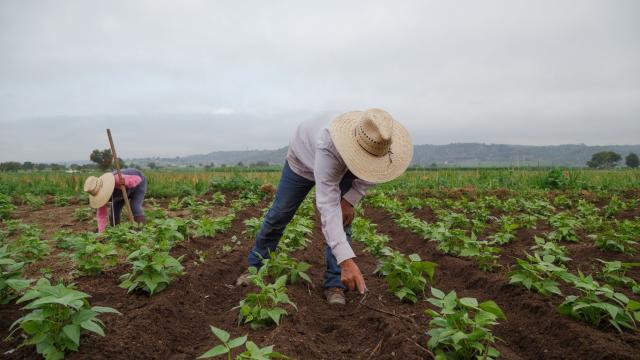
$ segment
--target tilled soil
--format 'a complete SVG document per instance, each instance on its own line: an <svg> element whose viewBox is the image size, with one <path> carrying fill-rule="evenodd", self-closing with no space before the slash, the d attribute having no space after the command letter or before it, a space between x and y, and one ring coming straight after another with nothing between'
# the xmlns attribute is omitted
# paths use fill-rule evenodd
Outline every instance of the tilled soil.
<svg viewBox="0 0 640 360"><path fill-rule="evenodd" d="M423 329L426 319L421 308L399 303L392 295L387 293L384 281L372 275L378 260L368 255L360 256L358 263L365 274L370 292L366 298L353 293L347 294L348 304L343 307L333 307L326 304L321 286L324 269L324 240L317 224L310 244L306 249L292 255L313 265L309 272L314 282L313 288L301 283L288 286L290 299L297 304L298 311L289 307L290 316L284 317L280 326L252 331L249 326L238 326L236 305L253 289L233 286L236 279L246 268L246 255L253 242L244 235L243 219L261 215L261 210L266 204L239 213L230 230L213 238L194 238L173 250L176 256L184 254L185 275L178 278L164 291L151 297L141 294L127 294L125 289L118 287L118 278L128 270L127 265L120 265L99 276L82 277L75 280L77 288L90 294L92 305L110 306L120 311L122 315L103 315L106 337L90 335L82 337L80 352L67 354L69 359L194 359L218 343L210 332L209 324L231 331L232 337L247 334L251 340L262 346L275 345L276 350L297 359L423 359L429 354L424 347L426 340ZM39 357L33 348L21 348L7 354L20 343L17 338L0 344L0 351L6 359L35 359ZM0 336L6 337L8 328L22 313L16 304L0 307ZM243 241L241 245L226 253L222 249L234 234ZM206 257L204 263L198 263L195 250L205 251ZM356 252L362 254L361 247L355 244Z"/></svg>
<svg viewBox="0 0 640 360"><path fill-rule="evenodd" d="M602 331L594 328L585 323L563 316L557 312L556 307L562 300L558 298L547 299L522 287L510 285L508 276L509 266L515 263L514 256L523 257L523 251L533 245L534 230L519 230L517 239L504 246L500 262L502 266L497 272L489 273L480 270L474 260L448 256L437 250L435 243L426 241L414 233L397 227L386 212L373 208L367 208L364 215L378 225L379 232L389 235L391 239L389 246L406 254L417 253L424 259L438 263L433 286L445 291L456 290L459 296L477 297L479 301L494 300L503 310L508 318L495 327L494 334L502 339L496 346L504 359L640 359L640 334L627 332L620 334L614 331ZM597 258L608 260L634 261L630 256L600 251L590 243L584 242L568 245L569 255L572 259L570 268L591 269ZM538 229L536 233L540 235L543 229Z"/></svg>
<svg viewBox="0 0 640 360"><path fill-rule="evenodd" d="M230 230L213 238L194 238L173 250L174 255L184 255L185 274L177 279L164 291L152 297L137 293L129 294L118 286L120 276L129 270L128 265L120 265L99 276L83 277L75 279L78 288L90 294L92 305L110 306L120 311L122 315L102 315L107 335L103 337L92 335L82 337L80 351L67 356L71 359L194 359L218 343L209 330L209 324L231 331L232 337L247 334L251 340L262 346L275 345L276 350L297 359L422 359L431 357L425 347L427 339L425 333L429 319L423 314L428 303L404 304L387 291L387 287L382 279L372 274L376 267L377 259L362 251L360 244L354 244L358 263L365 277L369 291L366 297L353 293L347 293L348 304L342 308L326 305L321 287L324 268L324 241L317 218L312 241L305 249L292 255L311 264L310 275L314 283L313 288L301 283L288 286L290 299L297 304L298 310L289 307L289 316L284 317L280 326L254 330L245 325L238 326L236 305L253 289L233 286L236 279L246 268L246 255L253 242L244 233L243 219L261 215L262 205L244 210L235 219ZM500 262L504 267L493 273L482 272L474 261L445 255L436 250L435 244L396 226L388 214L378 209L366 208L364 215L379 225L377 230L392 237L390 246L406 254L417 253L422 257L438 264L433 285L445 291L456 290L460 296L471 296L483 300L492 299L500 305L508 318L495 328L495 334L503 340L496 345L504 359L639 359L640 335L597 330L584 323L562 316L554 309L559 301L546 299L523 288L508 284L507 268L521 252L532 244L532 233L520 231L518 239L507 245ZM33 348L23 348L7 353L19 344L18 338L0 343L0 353L7 359L39 359ZM0 337L7 337L9 325L22 314L17 305L0 306ZM576 264L590 266L593 255L610 260L607 253L593 253L594 249L582 250L576 246L576 252L570 254ZM234 234L242 243L226 253L223 249ZM196 249L205 253L205 263L199 263Z"/></svg>

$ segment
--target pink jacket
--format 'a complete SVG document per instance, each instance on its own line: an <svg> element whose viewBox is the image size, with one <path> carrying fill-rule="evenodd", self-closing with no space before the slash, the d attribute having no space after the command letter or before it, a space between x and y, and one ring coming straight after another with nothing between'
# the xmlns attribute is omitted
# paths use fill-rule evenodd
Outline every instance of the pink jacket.
<svg viewBox="0 0 640 360"><path fill-rule="evenodd" d="M97 209L96 218L98 226L98 232L100 233L104 231L106 227L108 220L108 215L107 204ZM142 177L135 175L123 175L124 180L126 188L133 188L137 186L142 182ZM117 174L114 174L115 179L115 183L114 190L119 188L120 184L119 178Z"/></svg>

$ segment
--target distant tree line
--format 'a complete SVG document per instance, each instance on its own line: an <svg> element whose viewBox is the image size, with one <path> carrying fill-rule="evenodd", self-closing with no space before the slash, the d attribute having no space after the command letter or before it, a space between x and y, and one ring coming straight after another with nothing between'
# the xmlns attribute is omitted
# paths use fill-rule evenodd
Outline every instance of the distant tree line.
<svg viewBox="0 0 640 360"><path fill-rule="evenodd" d="M96 170L97 166L93 164L86 164L82 165L74 164L67 166L63 164L51 163L44 163L22 162L24 163L9 161L11 162L4 162L0 163L0 172L34 171L39 171L50 170L54 171L67 170Z"/></svg>
<svg viewBox="0 0 640 360"><path fill-rule="evenodd" d="M615 168L622 159L621 155L615 152L611 151L602 151L604 152L593 153L591 160L587 161L587 166L591 168L600 169L610 169ZM626 156L625 161L626 166L630 168L636 168L640 165L640 161L638 155L634 153L631 153Z"/></svg>

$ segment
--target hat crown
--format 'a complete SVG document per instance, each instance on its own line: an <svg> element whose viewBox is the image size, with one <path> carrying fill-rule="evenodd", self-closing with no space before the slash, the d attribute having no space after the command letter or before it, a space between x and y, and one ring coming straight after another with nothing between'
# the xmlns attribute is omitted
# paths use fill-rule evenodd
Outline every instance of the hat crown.
<svg viewBox="0 0 640 360"><path fill-rule="evenodd" d="M94 196L97 195L102 187L102 181L101 179L94 176L92 176L86 179L84 186L84 191Z"/></svg>
<svg viewBox="0 0 640 360"><path fill-rule="evenodd" d="M392 142L393 126L394 121L390 114L381 109L370 109L363 112L355 130L355 136L358 143L364 150L373 155L378 157L383 156L389 153Z"/></svg>

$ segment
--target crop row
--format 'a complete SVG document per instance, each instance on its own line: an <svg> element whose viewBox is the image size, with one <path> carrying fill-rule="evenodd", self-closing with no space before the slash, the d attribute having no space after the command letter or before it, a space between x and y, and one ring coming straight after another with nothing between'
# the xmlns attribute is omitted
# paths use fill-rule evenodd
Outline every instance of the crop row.
<svg viewBox="0 0 640 360"><path fill-rule="evenodd" d="M477 201L458 200L449 202L433 199L420 200L411 198L404 204L380 191L369 200L372 205L387 210L399 226L413 231L427 240L436 242L439 250L452 256L469 257L477 261L481 269L488 271L500 266L497 261L502 246L516 239L516 231L521 228L534 228L545 220L551 229L540 237L534 236L533 255L525 253L526 259L518 259L510 274L510 282L536 291L545 296L562 295L558 281L562 281L575 289L579 295L568 295L558 307L559 312L584 321L601 328L614 327L621 332L623 328L635 330L640 319L640 303L615 290L612 285L598 283L592 275L571 274L563 264L570 260L563 242L579 242L578 231L590 232L589 238L595 239L594 245L603 250L634 254L637 250L636 238L640 231L640 223L637 219L618 221L613 216L638 204L634 201L626 202L614 196L602 210L583 199L574 204L568 198L556 197L553 205L544 199L511 198L503 202L495 198L486 197ZM604 281L609 281L618 286L624 286L636 293L640 288L635 280L626 276L626 272L640 264L600 260L604 268L594 276ZM406 208L423 206L430 206L439 219L432 224L418 219ZM483 219L491 219L489 211L497 209L518 214L494 217L496 231L480 240L475 236L490 225ZM575 214L569 211L575 205ZM556 206L561 208L558 213Z"/></svg>
<svg viewBox="0 0 640 360"><path fill-rule="evenodd" d="M71 260L78 275L98 274L125 258L131 270L120 278L120 286L129 292L140 291L153 295L165 289L178 276L183 275L182 257L174 258L170 253L172 248L193 236L212 237L227 230L238 212L249 206L255 206L262 198L259 192L247 191L241 194L239 199L232 200L228 215L211 218L199 211L191 211L192 219L172 218L163 210L153 206L148 213L149 223L140 229L128 224L110 227L103 234L87 233L74 234L68 231L57 232L54 237L56 247L65 251L58 255ZM89 331L104 336L103 325L98 316L102 313L118 313L114 309L89 305L89 295L76 289L73 284L59 283L53 286L47 276L35 281L23 278L25 265L39 260L51 252L49 244L42 239L41 232L37 227L23 223L18 220L6 220L4 230L0 231L0 301L5 304L17 298L17 303L27 303L23 309L31 311L11 325L12 335L19 331L24 339L22 346L34 345L39 353L48 359L61 359L67 351L77 351L81 334ZM199 209L212 204L206 201L184 202L184 208Z"/></svg>

